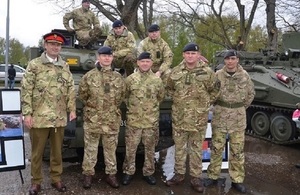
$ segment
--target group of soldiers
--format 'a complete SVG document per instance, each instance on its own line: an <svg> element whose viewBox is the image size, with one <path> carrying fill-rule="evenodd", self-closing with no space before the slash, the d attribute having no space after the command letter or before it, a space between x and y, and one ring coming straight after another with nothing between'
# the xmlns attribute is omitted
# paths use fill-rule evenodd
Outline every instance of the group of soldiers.
<svg viewBox="0 0 300 195"><path fill-rule="evenodd" d="M91 189L97 158L99 142L101 139L104 153L105 171L107 176L105 180L111 187L116 188L120 187L117 175L116 150L118 143L119 126L121 122L120 104L125 101L127 108L127 123L125 135L126 155L123 164L123 170L122 185L129 185L132 181L136 170L135 159L138 144L142 141L145 149L145 159L143 169L143 178L150 185L156 185L155 170L155 147L158 142L159 132L159 105L166 95L173 99L172 110L172 119L173 137L175 144L175 159L174 176L166 182L167 187L180 184L185 180L187 161L189 155L189 171L191 187L197 192L204 192L204 186L217 184L221 170L222 153L228 135L230 142L229 172L232 182L232 187L242 193L247 192L243 183L245 175L244 164L244 130L246 126L246 109L252 101L255 93L253 84L248 74L239 64L239 54L234 50L229 50L224 57L224 67L215 73L207 64L201 55L199 46L195 43L188 43L182 50L183 60L171 70L173 54L169 46L160 36L160 27L155 23L148 28L148 37L141 41L137 48L137 57L134 57L135 41L133 36L119 19L113 22L112 29L103 46L97 50L98 55L96 67L85 74L79 83L78 96L84 105L84 156L82 165L83 183L83 189ZM60 57L61 46L65 41L64 36L59 33L52 32L44 36L44 46L46 50L41 56L29 62L26 72L22 81L22 108L25 126L30 129L30 135L32 146L32 160L31 166L32 184L29 190L29 194L37 194L41 189L42 176L41 171L41 163L43 150L48 138L51 146L50 163L50 174L52 186L60 192L66 192L66 187L61 180L62 168L61 149L64 129L67 121L67 112L71 113L68 120L76 119L75 106L75 94L74 81L68 66ZM205 136L208 118L208 112L212 105L214 109L214 117L212 121L212 135L211 162L208 168L208 178L202 180L202 147ZM75 28L81 29L74 24L74 20L83 21L76 14L87 12L90 4L88 0L82 0L82 8L67 14L64 18L64 24L73 17L73 25L77 38L87 38L83 34L93 37L92 33L77 33ZM121 61L127 77L125 78L119 73L115 71L112 66ZM85 18L88 23L96 22L92 19ZM67 30L73 31L67 24Z"/></svg>

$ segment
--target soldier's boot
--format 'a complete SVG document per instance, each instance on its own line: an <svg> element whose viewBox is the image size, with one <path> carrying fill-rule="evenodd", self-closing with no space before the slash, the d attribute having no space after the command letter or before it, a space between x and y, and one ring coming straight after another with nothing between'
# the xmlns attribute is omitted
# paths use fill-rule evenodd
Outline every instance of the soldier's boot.
<svg viewBox="0 0 300 195"><path fill-rule="evenodd" d="M184 175L182 174L175 174L171 179L166 182L167 187L168 186L177 185L183 183L184 179Z"/></svg>
<svg viewBox="0 0 300 195"><path fill-rule="evenodd" d="M198 192L201 193L202 193L204 189L202 181L200 178L192 177L190 182L193 189Z"/></svg>
<svg viewBox="0 0 300 195"><path fill-rule="evenodd" d="M232 182L231 186L237 190L238 191L242 193L246 193L246 187L242 184L244 183L236 183Z"/></svg>
<svg viewBox="0 0 300 195"><path fill-rule="evenodd" d="M296 168L300 168L300 163L298 164L295 165Z"/></svg>
<svg viewBox="0 0 300 195"><path fill-rule="evenodd" d="M218 182L218 180L215 180L210 178L206 178L205 180L204 178L204 186L206 187L217 184Z"/></svg>
<svg viewBox="0 0 300 195"><path fill-rule="evenodd" d="M129 185L132 179L133 179L133 175L125 174L124 175L122 180L122 184L125 185Z"/></svg>
<svg viewBox="0 0 300 195"><path fill-rule="evenodd" d="M106 181L111 187L115 188L119 188L119 186L120 186L116 176L115 174L111 174L106 177Z"/></svg>
<svg viewBox="0 0 300 195"><path fill-rule="evenodd" d="M83 186L84 189L90 189L91 188L92 180L92 175L84 175L84 179Z"/></svg>

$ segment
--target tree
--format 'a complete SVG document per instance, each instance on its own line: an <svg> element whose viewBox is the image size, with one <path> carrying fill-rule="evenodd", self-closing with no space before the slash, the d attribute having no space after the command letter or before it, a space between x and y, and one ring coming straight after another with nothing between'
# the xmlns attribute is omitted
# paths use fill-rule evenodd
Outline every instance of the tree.
<svg viewBox="0 0 300 195"><path fill-rule="evenodd" d="M267 23L266 24L268 36L268 40L267 47L273 55L277 52L278 34L278 30L276 26L275 15L275 6L276 0L264 0L266 4Z"/></svg>
<svg viewBox="0 0 300 195"><path fill-rule="evenodd" d="M300 30L300 19L299 21L300 15L300 0L277 0L276 3L276 18L279 25L282 29L288 31L292 31L299 32Z"/></svg>
<svg viewBox="0 0 300 195"><path fill-rule="evenodd" d="M171 12L179 17L183 17L185 21L181 24L189 28L191 28L196 36L222 46L226 48L230 48L243 49L247 46L247 42L248 38L254 18L256 10L258 6L259 0L247 1L247 7L251 9L247 10L244 4L242 4L240 0L234 0L236 7L232 7L233 1L227 1L223 0L217 1L213 0L209 1L197 0L192 1L182 0L167 0L168 4L173 7L167 10L175 10ZM201 24L206 26L205 30L203 31L196 26L201 23Z"/></svg>

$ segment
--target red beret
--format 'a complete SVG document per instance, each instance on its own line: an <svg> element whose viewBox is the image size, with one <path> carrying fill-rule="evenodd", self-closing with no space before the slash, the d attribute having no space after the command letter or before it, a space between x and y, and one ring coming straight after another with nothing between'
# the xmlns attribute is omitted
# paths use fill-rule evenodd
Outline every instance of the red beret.
<svg viewBox="0 0 300 195"><path fill-rule="evenodd" d="M43 37L44 41L49 42L54 42L62 44L65 42L65 37L61 34L57 32L50 32L52 33L45 34Z"/></svg>

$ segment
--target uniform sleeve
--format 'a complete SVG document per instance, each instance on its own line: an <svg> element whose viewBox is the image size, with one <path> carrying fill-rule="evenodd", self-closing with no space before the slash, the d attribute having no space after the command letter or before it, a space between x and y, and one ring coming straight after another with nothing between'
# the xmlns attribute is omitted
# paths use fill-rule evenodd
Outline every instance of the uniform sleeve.
<svg viewBox="0 0 300 195"><path fill-rule="evenodd" d="M166 95L172 97L174 92L174 81L171 79L172 71L168 76L166 83L165 90L166 88Z"/></svg>
<svg viewBox="0 0 300 195"><path fill-rule="evenodd" d="M93 12L92 11L92 15L93 27L96 29L102 29L100 28L100 24L99 20Z"/></svg>
<svg viewBox="0 0 300 195"><path fill-rule="evenodd" d="M78 94L79 98L82 102L85 106L86 105L88 98L88 89L89 91L87 81L88 75L84 75L80 81L78 90Z"/></svg>
<svg viewBox="0 0 300 195"><path fill-rule="evenodd" d="M166 92L165 87L163 84L162 80L158 80L160 81L159 84L160 82L159 87L158 97L157 97L159 102L162 102L160 101L164 100Z"/></svg>
<svg viewBox="0 0 300 195"><path fill-rule="evenodd" d="M73 12L68 12L70 13L66 13L63 17L63 23L64 27L68 30L72 30L72 29L69 24L69 22L72 18L73 20Z"/></svg>
<svg viewBox="0 0 300 195"><path fill-rule="evenodd" d="M168 44L165 42L163 50L163 62L160 67L159 70L162 74L163 73L167 70L170 69L171 65L173 61L173 54Z"/></svg>
<svg viewBox="0 0 300 195"><path fill-rule="evenodd" d="M247 95L248 95L247 97L244 106L245 104L245 108L248 108L252 102L255 96L255 91L254 84L251 79L249 75L247 73L247 79L248 85L246 86L247 90Z"/></svg>
<svg viewBox="0 0 300 195"><path fill-rule="evenodd" d="M116 100L117 105L120 106L121 104L125 99L126 89L126 85L124 80L121 76L120 80L121 84L120 86L121 86L120 90L120 94Z"/></svg>
<svg viewBox="0 0 300 195"><path fill-rule="evenodd" d="M33 112L32 106L32 102L33 90L35 86L35 83L36 75L34 71L34 62L30 61L28 65L25 73L21 82L21 94L22 112L23 116L31 116Z"/></svg>
<svg viewBox="0 0 300 195"><path fill-rule="evenodd" d="M132 33L128 33L128 39L126 43L126 46L122 49L118 51L114 52L114 56L118 58L123 57L124 57L130 53L132 53L134 50L136 46L136 41Z"/></svg>
<svg viewBox="0 0 300 195"><path fill-rule="evenodd" d="M74 80L73 79L72 74L69 69L68 67L68 71L70 76L68 82L68 100L67 107L69 112L75 112L76 110L76 92L74 84Z"/></svg>
<svg viewBox="0 0 300 195"><path fill-rule="evenodd" d="M216 101L220 94L220 88L221 84L215 73L208 67L206 67L206 69L209 75L210 75L210 79L209 80L206 84L206 86L207 90L210 95L210 104L212 104Z"/></svg>

